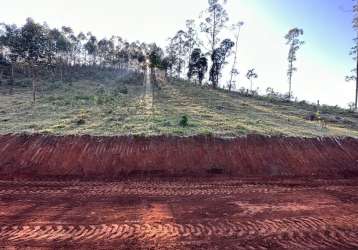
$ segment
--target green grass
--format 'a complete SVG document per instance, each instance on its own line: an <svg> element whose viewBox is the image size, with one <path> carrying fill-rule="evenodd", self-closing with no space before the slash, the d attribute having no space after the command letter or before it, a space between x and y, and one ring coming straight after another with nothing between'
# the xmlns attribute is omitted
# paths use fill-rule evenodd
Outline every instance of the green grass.
<svg viewBox="0 0 358 250"><path fill-rule="evenodd" d="M266 98L259 98L245 97L219 90L212 90L193 86L184 82L175 82L154 90L153 112L148 112L143 101L144 88L140 83L136 85L122 83L117 80L106 80L105 82L87 81L81 81L70 84L50 83L41 83L37 103L32 106L31 99L31 91L30 87L14 88L14 95L9 95L7 87L0 87L0 133L37 133L68 134L119 135L136 134L151 135L170 134L184 136L203 134L211 134L223 137L231 137L254 133L269 135L281 135L310 137L323 136L349 136L358 137L358 115L337 108L325 107L323 116L330 121L323 130L316 120L312 122L304 119L310 112L314 112L315 107L310 105L297 103L273 102ZM179 122L185 114L188 118L188 126L181 126Z"/></svg>

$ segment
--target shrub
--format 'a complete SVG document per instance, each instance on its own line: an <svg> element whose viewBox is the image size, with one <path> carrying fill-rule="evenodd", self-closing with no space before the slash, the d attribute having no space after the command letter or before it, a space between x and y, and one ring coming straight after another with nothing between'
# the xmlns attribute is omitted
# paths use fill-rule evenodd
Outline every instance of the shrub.
<svg viewBox="0 0 358 250"><path fill-rule="evenodd" d="M305 118L306 120L313 121L317 120L318 118L316 113L312 113L308 114Z"/></svg>
<svg viewBox="0 0 358 250"><path fill-rule="evenodd" d="M188 125L188 120L189 120L187 116L188 115L183 115L180 120L179 123L180 126L183 127L187 127Z"/></svg>

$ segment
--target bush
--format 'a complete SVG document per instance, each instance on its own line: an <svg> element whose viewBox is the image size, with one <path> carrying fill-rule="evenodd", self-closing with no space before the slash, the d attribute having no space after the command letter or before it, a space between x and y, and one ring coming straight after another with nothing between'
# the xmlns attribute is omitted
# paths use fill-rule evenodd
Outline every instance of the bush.
<svg viewBox="0 0 358 250"><path fill-rule="evenodd" d="M317 114L315 113L311 113L309 114L304 118L309 121L314 121L318 119Z"/></svg>
<svg viewBox="0 0 358 250"><path fill-rule="evenodd" d="M188 122L189 120L187 116L185 115L183 115L180 120L179 123L180 126L183 127L187 127L188 126Z"/></svg>
<svg viewBox="0 0 358 250"><path fill-rule="evenodd" d="M80 125L84 125L85 124L85 120L82 118L81 118L77 120L76 123L76 124L80 126Z"/></svg>
<svg viewBox="0 0 358 250"><path fill-rule="evenodd" d="M128 88L126 86L122 85L120 86L118 86L114 89L113 94L115 95L124 94L128 94Z"/></svg>

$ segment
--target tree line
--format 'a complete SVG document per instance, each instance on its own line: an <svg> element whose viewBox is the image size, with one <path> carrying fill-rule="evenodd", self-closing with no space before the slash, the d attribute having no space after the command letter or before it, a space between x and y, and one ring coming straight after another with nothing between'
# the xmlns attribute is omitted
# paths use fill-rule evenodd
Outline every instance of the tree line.
<svg viewBox="0 0 358 250"><path fill-rule="evenodd" d="M239 74L238 63L240 59L238 55L240 32L244 25L242 21L229 26L229 16L226 7L227 0L208 0L208 5L201 13L198 20L186 20L185 30L180 30L168 39L168 44L164 49L154 43L148 44L139 41L129 42L119 36L99 39L91 32L75 34L71 27L51 28L46 24L39 24L29 17L21 28L11 24L0 23L0 84L5 73L10 77L9 84L13 84L15 80L15 71L24 73L32 78L33 102L36 98L36 83L38 76L45 73L62 81L67 77L80 72L86 75L99 70L112 72L127 71L142 72L146 66L149 59L151 68L158 68L163 69L168 77L175 78L186 78L192 83L202 85L204 80L208 78L208 84L214 89L219 87L219 83L222 77L224 68L228 63L228 57L233 56L229 79L223 86L230 91L235 88ZM302 29L292 27L285 36L288 52L288 67L287 71L288 83L287 99L292 100L292 88L293 76L297 69L295 65L298 51L305 42L300 38L304 33ZM355 46L350 50L357 65L352 75L346 77L346 81L356 81L356 96L354 105L356 110L358 103L358 38L354 38ZM353 10L354 14L353 27L358 35L358 0L354 0ZM246 76L252 85L249 91L253 91L253 79L258 78L255 68L248 70ZM231 38L222 38L223 30L231 31Z"/></svg>
<svg viewBox="0 0 358 250"><path fill-rule="evenodd" d="M168 75L173 78L181 78L186 77L190 81L201 85L204 79L208 79L208 82L214 89L219 87L219 82L222 77L224 68L228 63L228 58L233 55L233 60L229 74L229 79L223 87L230 91L236 87L237 77L240 73L238 67L239 56L238 58L240 32L245 23L241 21L228 26L229 18L227 10L225 9L227 1L223 0L208 0L208 7L200 13L198 25L195 20L186 20L186 29L177 31L169 40L168 45L165 50L158 51L155 56L156 60L152 65L156 65L166 71ZM289 91L287 97L290 100L292 96L292 81L293 75L297 68L293 65L297 59L297 52L304 43L300 38L303 34L303 30L298 28L292 28L285 37L289 47L288 60L288 69L287 73L289 81ZM253 92L252 85L254 79L259 77L254 69L249 69L246 75L251 84L250 92ZM229 31L231 38L221 38L224 30Z"/></svg>
<svg viewBox="0 0 358 250"><path fill-rule="evenodd" d="M9 79L8 82L11 87L15 81L15 70L32 79L33 99L35 103L36 95L36 83L40 75L46 75L61 81L76 74L82 73L83 76L100 71L121 72L143 72L146 63L146 59L150 53L158 48L155 44L149 44L138 42L129 42L118 36L113 36L108 39L99 39L90 32L86 33L81 32L76 35L71 27L51 28L46 24L41 24L36 22L32 19L28 18L23 26L19 27L15 25L2 23L0 25L0 83L4 80L3 78L6 73Z"/></svg>

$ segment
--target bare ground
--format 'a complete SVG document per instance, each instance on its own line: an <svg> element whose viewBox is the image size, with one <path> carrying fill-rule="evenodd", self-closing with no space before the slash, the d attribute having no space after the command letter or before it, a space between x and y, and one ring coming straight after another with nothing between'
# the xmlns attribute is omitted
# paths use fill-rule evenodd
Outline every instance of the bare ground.
<svg viewBox="0 0 358 250"><path fill-rule="evenodd" d="M49 248L96 249L358 249L358 179L343 180L261 179L235 179L231 178L209 179L167 179L140 180L136 179L117 182L87 182L65 181L48 182L0 181L0 247L12 249L22 248L29 249Z"/></svg>

